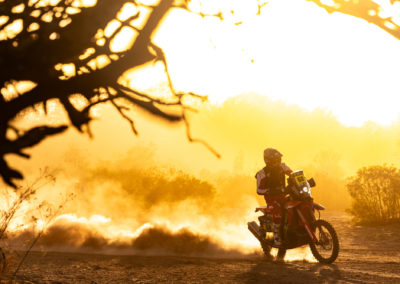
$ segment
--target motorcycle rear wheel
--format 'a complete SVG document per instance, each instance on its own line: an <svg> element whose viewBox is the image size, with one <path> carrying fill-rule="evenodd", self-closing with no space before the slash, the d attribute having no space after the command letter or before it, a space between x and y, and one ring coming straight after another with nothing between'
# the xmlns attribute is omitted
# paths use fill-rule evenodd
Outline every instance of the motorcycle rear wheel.
<svg viewBox="0 0 400 284"><path fill-rule="evenodd" d="M263 248L264 256L267 258L265 259L272 260L273 258L271 254L271 246L267 245L266 243L262 242L261 244L262 250Z"/></svg>
<svg viewBox="0 0 400 284"><path fill-rule="evenodd" d="M338 256L339 250L339 242L338 237L335 230L331 224L324 220L319 219L314 223L315 229L315 234L318 240L316 243L310 243L309 245L312 253L315 258L321 263L331 263L335 261Z"/></svg>

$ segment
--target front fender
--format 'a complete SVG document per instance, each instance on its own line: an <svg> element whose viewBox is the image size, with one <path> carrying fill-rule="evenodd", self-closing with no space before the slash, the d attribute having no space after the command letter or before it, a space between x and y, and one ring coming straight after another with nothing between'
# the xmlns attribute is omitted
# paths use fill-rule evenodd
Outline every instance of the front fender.
<svg viewBox="0 0 400 284"><path fill-rule="evenodd" d="M292 209L296 207L302 203L303 202L299 201L295 200L297 201L288 201L285 205L285 207L288 211L288 209Z"/></svg>
<svg viewBox="0 0 400 284"><path fill-rule="evenodd" d="M325 207L317 203L313 202L312 205L313 208L319 210L325 210Z"/></svg>

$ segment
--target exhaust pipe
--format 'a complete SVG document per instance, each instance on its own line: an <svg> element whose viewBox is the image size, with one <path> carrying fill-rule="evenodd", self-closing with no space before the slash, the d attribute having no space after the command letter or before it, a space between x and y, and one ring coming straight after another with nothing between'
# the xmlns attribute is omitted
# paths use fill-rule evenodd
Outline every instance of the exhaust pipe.
<svg viewBox="0 0 400 284"><path fill-rule="evenodd" d="M254 221L250 222L248 222L248 228L251 233L261 242L265 241L260 231L260 226Z"/></svg>

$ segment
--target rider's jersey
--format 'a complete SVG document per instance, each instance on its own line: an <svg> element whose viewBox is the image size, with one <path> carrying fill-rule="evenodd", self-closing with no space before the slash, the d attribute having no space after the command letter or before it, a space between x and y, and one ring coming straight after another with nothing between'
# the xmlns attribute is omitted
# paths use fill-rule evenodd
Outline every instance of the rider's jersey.
<svg viewBox="0 0 400 284"><path fill-rule="evenodd" d="M262 195L270 195L272 196L282 194L284 190L285 186L285 174L289 174L293 171L284 163L282 163L278 166L273 168L267 166L257 172L255 176L257 180L257 194Z"/></svg>

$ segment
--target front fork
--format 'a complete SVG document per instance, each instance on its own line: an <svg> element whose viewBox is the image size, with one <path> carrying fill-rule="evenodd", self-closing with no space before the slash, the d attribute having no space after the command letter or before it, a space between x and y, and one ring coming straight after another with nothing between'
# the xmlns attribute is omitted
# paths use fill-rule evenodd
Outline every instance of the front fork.
<svg viewBox="0 0 400 284"><path fill-rule="evenodd" d="M286 240L286 238L288 227L288 215L289 213L287 209L283 208L282 210L283 218L283 224L281 234L283 240Z"/></svg>
<svg viewBox="0 0 400 284"><path fill-rule="evenodd" d="M297 213L301 220L302 224L305 228L310 238L313 243L316 243L318 240L312 229L302 213L297 207L296 209L295 209ZM312 216L315 218L313 214Z"/></svg>

